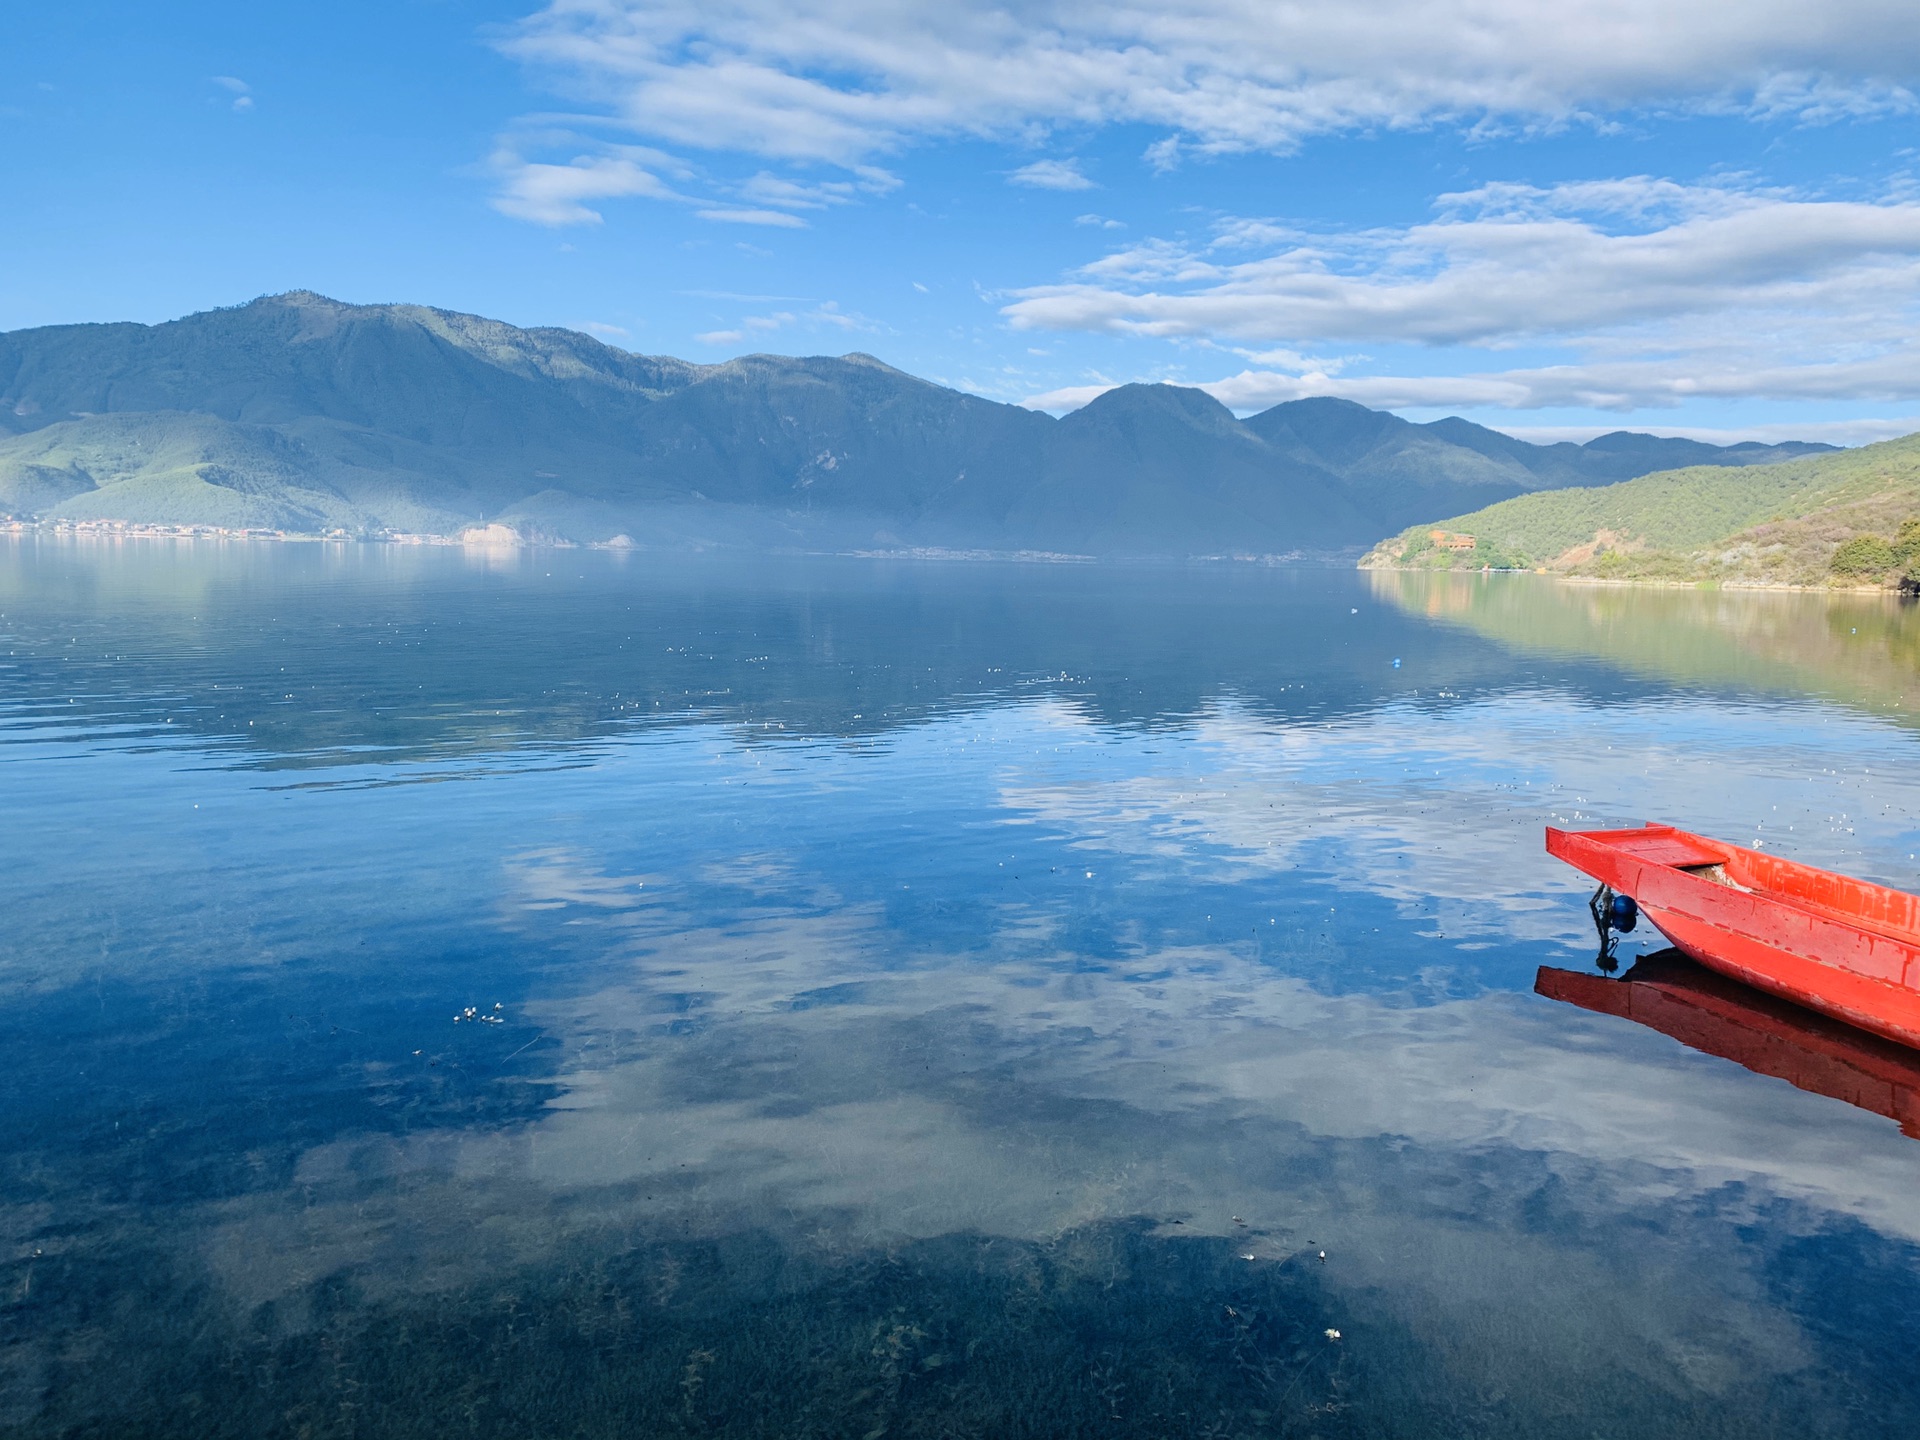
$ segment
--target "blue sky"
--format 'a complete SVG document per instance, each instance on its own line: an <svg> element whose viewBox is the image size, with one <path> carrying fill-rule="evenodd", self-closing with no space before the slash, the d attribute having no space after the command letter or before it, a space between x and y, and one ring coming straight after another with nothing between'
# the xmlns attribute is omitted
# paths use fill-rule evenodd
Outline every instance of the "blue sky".
<svg viewBox="0 0 1920 1440"><path fill-rule="evenodd" d="M632 349L709 361L744 352L871 353L912 372L999 399L1063 408L1128 379L1200 384L1243 413L1303 394L1340 394L1422 419L1454 412L1530 436L1617 429L1863 440L1920 428L1920 21L1908 0L1706 0L1686 8L1645 0L1350 0L1337 4L1170 0L1149 7L1026 0L996 6L900 0L522 0L147 5L26 1L12 8L0 68L7 204L0 222L0 327L172 316L302 286L352 301L410 300L532 324L572 325Z"/></svg>

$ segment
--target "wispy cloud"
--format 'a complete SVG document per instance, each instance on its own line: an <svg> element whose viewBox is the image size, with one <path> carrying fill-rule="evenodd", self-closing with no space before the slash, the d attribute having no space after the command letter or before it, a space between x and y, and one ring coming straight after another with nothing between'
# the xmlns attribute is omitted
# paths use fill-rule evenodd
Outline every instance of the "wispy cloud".
<svg viewBox="0 0 1920 1440"><path fill-rule="evenodd" d="M752 336L765 336L788 329L816 332L873 332L883 328L862 314L845 310L835 301L823 301L803 310L783 309L745 316L733 326L697 334L694 338L702 344L720 346L736 345Z"/></svg>
<svg viewBox="0 0 1920 1440"><path fill-rule="evenodd" d="M898 177L880 167L856 166L853 179L801 182L765 171L758 173L738 187L737 195L744 201L788 209L819 210L852 203L863 195L882 195L898 188L901 183Z"/></svg>
<svg viewBox="0 0 1920 1440"><path fill-rule="evenodd" d="M807 185L763 171L752 177L740 187L739 194L744 200L794 209L817 210L848 203L852 194L852 185L837 183Z"/></svg>
<svg viewBox="0 0 1920 1440"><path fill-rule="evenodd" d="M210 78L215 85L230 93L233 97L229 107L236 112L245 112L254 108L254 100L251 92L252 88L247 82L236 77L224 75L217 75Z"/></svg>
<svg viewBox="0 0 1920 1440"><path fill-rule="evenodd" d="M808 227L802 214L854 203L899 188L900 178L879 166L856 165L843 178L798 180L763 170L740 182L719 181L679 157L652 147L612 142L592 134L592 126L555 124L552 117L537 117L511 130L497 145L490 164L499 186L492 204L503 213L545 225L598 224L605 217L585 202L638 196L690 206L698 217L711 222L795 229Z"/></svg>
<svg viewBox="0 0 1920 1440"><path fill-rule="evenodd" d="M780 228L807 229L807 221L789 212L755 208L733 207L701 208L695 212L699 217L708 221Z"/></svg>
<svg viewBox="0 0 1920 1440"><path fill-rule="evenodd" d="M1184 151L1288 150L1313 134L1449 122L1486 128L1550 126L1650 106L1824 121L1915 109L1911 81L1920 71L1920 32L1900 0L1832 0L1816 9L1788 0L1673 5L1654 0L1380 0L1362 7L1276 6L1237 0L1174 0L1151 6L1094 5L1081 0L930 4L910 0L553 0L503 41L505 50L640 132L683 146L852 165L932 136L1018 135L1057 125L1146 124L1166 131L1151 158L1167 166Z"/></svg>
<svg viewBox="0 0 1920 1440"><path fill-rule="evenodd" d="M491 202L495 209L510 216L550 227L602 223L604 216L586 202L638 196L670 200L682 199L662 178L633 155L618 153L581 154L562 164L526 160L512 148L502 147L493 158L493 167L500 178L500 188Z"/></svg>
<svg viewBox="0 0 1920 1440"><path fill-rule="evenodd" d="M1009 183L1023 187L1068 191L1077 191L1097 188L1094 182L1082 172L1076 159L1046 159L1031 163L1013 171L1008 176Z"/></svg>
<svg viewBox="0 0 1920 1440"><path fill-rule="evenodd" d="M899 183L889 172L868 166L852 179L804 184L764 171L738 184L718 185L681 159L651 147L610 143L571 131L530 128L503 139L490 163L498 182L493 208L514 217L549 226L602 224L605 216L591 202L637 197L686 205L701 219L714 223L790 229L808 228L803 213L854 202L859 196L882 193ZM574 153L564 160L532 157L570 150Z"/></svg>

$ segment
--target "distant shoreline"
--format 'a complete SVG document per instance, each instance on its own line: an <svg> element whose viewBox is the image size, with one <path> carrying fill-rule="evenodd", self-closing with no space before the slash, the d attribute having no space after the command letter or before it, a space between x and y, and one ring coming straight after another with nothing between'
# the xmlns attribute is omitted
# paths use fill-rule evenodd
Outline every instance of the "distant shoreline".
<svg viewBox="0 0 1920 1440"><path fill-rule="evenodd" d="M605 542L584 542L519 534L501 526L479 527L456 535L390 531L371 533L287 531L260 527L233 528L196 524L150 524L110 521L52 522L0 520L0 534L50 536L79 539L208 540L308 544L388 544L406 546L480 549L495 548L581 548L628 550L643 548L624 537Z"/></svg>
<svg viewBox="0 0 1920 1440"><path fill-rule="evenodd" d="M1608 577L1564 574L1542 569L1442 569L1432 567L1368 564L1362 563L1355 567L1364 571L1403 574L1477 576L1486 575L1528 575L1574 586L1615 588L1797 593L1866 594L1899 597L1897 588L1883 584L1859 585L1795 583L1748 579L1695 579Z"/></svg>
<svg viewBox="0 0 1920 1440"><path fill-rule="evenodd" d="M1102 563L1248 565L1272 568L1289 565L1340 565L1353 560L1356 546L1336 551L1296 551L1274 554L1237 553L1178 556L1112 556L1028 549L1002 550L974 547L909 546L838 549L760 549L716 543L650 546L623 535L607 541L583 541L518 532L504 525L475 526L454 535L418 532L298 532L255 527L241 528L106 521L60 521L0 520L0 536L37 536L86 541L216 541L224 543L379 545L489 552L560 549L658 555L765 555L830 557L874 560L1085 565Z"/></svg>

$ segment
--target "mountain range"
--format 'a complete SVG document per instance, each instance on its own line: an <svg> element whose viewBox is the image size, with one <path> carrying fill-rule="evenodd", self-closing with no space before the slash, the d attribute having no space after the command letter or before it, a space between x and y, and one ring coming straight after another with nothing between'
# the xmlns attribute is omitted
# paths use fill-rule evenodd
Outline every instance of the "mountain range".
<svg viewBox="0 0 1920 1440"><path fill-rule="evenodd" d="M712 366L633 354L564 328L530 328L415 305L352 305L299 291L165 323L55 326L0 334L0 514L46 521L116 521L313 532L454 534L495 525L531 538L810 548L937 546L1170 556L1357 548L1410 524L1543 489L1601 484L1685 465L1740 466L1778 461L1831 448L1806 443L1720 447L1623 431L1583 444L1534 445L1455 417L1421 425L1335 398L1294 400L1243 420L1200 390L1166 385L1124 385L1061 418L959 392L906 374L864 354L804 359L755 354Z"/></svg>

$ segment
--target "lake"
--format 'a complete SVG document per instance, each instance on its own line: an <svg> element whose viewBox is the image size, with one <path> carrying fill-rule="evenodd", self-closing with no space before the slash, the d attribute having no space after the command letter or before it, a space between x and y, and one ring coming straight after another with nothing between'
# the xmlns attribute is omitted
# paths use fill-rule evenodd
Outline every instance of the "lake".
<svg viewBox="0 0 1920 1440"><path fill-rule="evenodd" d="M1530 576L1402 576L1326 568L1077 566L0 537L0 1434L11 1436L1729 1436L1920 1435L1920 1144L1880 1115L1532 992L1537 967L1592 968L1587 881L1542 853L1542 826L1661 820L1920 890L1920 613L1889 598L1573 588Z"/></svg>

